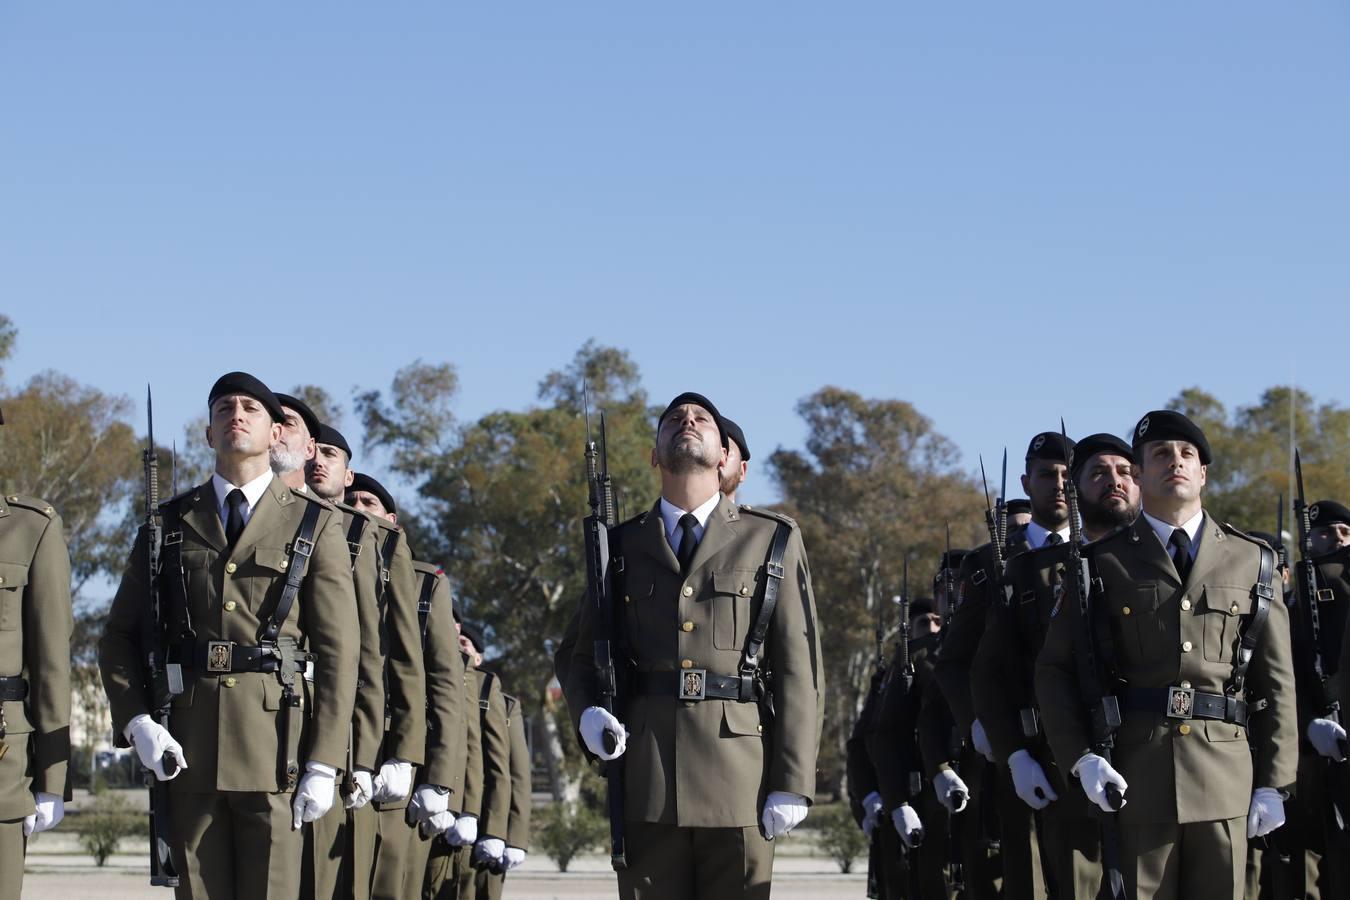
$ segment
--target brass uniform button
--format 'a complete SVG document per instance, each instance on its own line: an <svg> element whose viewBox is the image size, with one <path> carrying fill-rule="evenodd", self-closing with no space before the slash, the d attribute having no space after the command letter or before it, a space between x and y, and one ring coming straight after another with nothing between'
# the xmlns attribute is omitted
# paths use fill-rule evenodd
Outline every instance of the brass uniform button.
<svg viewBox="0 0 1350 900"><path fill-rule="evenodd" d="M624 599L625 603L631 603L631 596L627 595L625 595Z"/></svg>
<svg viewBox="0 0 1350 900"><path fill-rule="evenodd" d="M1233 614L1237 614L1239 612L1239 608L1238 604L1234 603L1230 608L1230 612Z"/></svg>
<svg viewBox="0 0 1350 900"><path fill-rule="evenodd" d="M1178 733L1184 736L1190 734L1191 728L1189 724L1183 723L1178 728Z"/></svg>
<svg viewBox="0 0 1350 900"><path fill-rule="evenodd" d="M1122 608L1122 614L1125 616L1129 616L1131 613L1131 607L1126 606Z"/></svg>
<svg viewBox="0 0 1350 900"><path fill-rule="evenodd" d="M1181 608L1183 611L1187 611L1191 609L1191 601L1188 599L1183 599L1181 603Z"/></svg>
<svg viewBox="0 0 1350 900"><path fill-rule="evenodd" d="M1190 682L1182 680L1180 687L1183 689L1190 689L1192 686Z"/></svg>
<svg viewBox="0 0 1350 900"><path fill-rule="evenodd" d="M288 566L289 560L287 559L282 559L279 565L281 570L286 570Z"/></svg>
<svg viewBox="0 0 1350 900"><path fill-rule="evenodd" d="M1181 646L1182 652L1190 652L1193 648L1193 644L1189 641L1185 641Z"/></svg>
<svg viewBox="0 0 1350 900"><path fill-rule="evenodd" d="M763 725L761 724L757 726L757 731L760 733L764 732L763 731Z"/></svg>
<svg viewBox="0 0 1350 900"><path fill-rule="evenodd" d="M690 597L694 592L691 586L687 585L683 587L681 594L685 597Z"/></svg>
<svg viewBox="0 0 1350 900"><path fill-rule="evenodd" d="M688 633L694 631L694 623L690 621L683 622L681 627L684 632Z"/></svg>
<svg viewBox="0 0 1350 900"><path fill-rule="evenodd" d="M1 575L0 577L0 584L2 584L4 583L4 579Z"/></svg>
<svg viewBox="0 0 1350 900"><path fill-rule="evenodd" d="M224 602L224 611L231 612L235 610L237 605L236 601L231 600Z"/></svg>
<svg viewBox="0 0 1350 900"><path fill-rule="evenodd" d="M693 667L693 662L688 659L682 659L680 664L683 669L689 669Z"/></svg>
<svg viewBox="0 0 1350 900"><path fill-rule="evenodd" d="M227 574L232 574L236 571L238 567L236 563L231 562L226 565L225 570Z"/></svg>
<svg viewBox="0 0 1350 900"><path fill-rule="evenodd" d="M739 594L742 596L745 596L749 594L749 590L748 586L742 585L739 590Z"/></svg>
<svg viewBox="0 0 1350 900"><path fill-rule="evenodd" d="M18 501L17 495L12 495L7 498L9 502L13 503Z"/></svg>
<svg viewBox="0 0 1350 900"><path fill-rule="evenodd" d="M237 684L237 678L231 676L224 679L224 686L228 688L234 688Z"/></svg>

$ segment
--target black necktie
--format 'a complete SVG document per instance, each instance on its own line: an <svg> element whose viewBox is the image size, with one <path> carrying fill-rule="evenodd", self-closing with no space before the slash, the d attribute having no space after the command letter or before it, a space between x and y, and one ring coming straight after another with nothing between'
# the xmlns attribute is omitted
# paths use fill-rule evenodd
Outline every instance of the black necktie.
<svg viewBox="0 0 1350 900"><path fill-rule="evenodd" d="M1173 549L1171 555L1180 578L1184 583L1190 570L1192 561L1191 554L1191 542L1185 530L1177 527L1172 533L1169 543Z"/></svg>
<svg viewBox="0 0 1350 900"><path fill-rule="evenodd" d="M697 519L692 513L685 513L678 522L681 532L681 538L677 556L682 575L688 572L697 546L697 539L695 533L695 528L698 524Z"/></svg>
<svg viewBox="0 0 1350 900"><path fill-rule="evenodd" d="M236 542L244 527L244 523L241 508L246 499L241 489L235 488L227 495L226 502L228 508L225 526L227 544L232 547Z"/></svg>
<svg viewBox="0 0 1350 900"><path fill-rule="evenodd" d="M1052 546L1060 544L1064 541L1062 537L1058 532L1049 532L1046 537L1044 546Z"/></svg>

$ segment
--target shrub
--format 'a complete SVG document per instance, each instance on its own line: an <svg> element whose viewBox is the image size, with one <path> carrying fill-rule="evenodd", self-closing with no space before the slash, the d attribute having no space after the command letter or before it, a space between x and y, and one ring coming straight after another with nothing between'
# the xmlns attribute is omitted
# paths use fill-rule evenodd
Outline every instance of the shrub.
<svg viewBox="0 0 1350 900"><path fill-rule="evenodd" d="M102 867L115 851L121 839L138 834L146 825L145 817L130 808L125 798L116 794L104 791L97 795L88 809L78 817L80 845L94 858L97 866Z"/></svg>
<svg viewBox="0 0 1350 900"><path fill-rule="evenodd" d="M600 848L608 838L608 821L595 810L584 804L571 805L563 803L554 803L544 808L538 815L539 826L536 832L535 841L545 854L557 864L560 872L566 872L573 858L579 854Z"/></svg>
<svg viewBox="0 0 1350 900"><path fill-rule="evenodd" d="M854 862L857 857L866 855L870 849L868 840L845 807L823 810L817 820L818 840L820 849L838 864L842 873L850 873Z"/></svg>

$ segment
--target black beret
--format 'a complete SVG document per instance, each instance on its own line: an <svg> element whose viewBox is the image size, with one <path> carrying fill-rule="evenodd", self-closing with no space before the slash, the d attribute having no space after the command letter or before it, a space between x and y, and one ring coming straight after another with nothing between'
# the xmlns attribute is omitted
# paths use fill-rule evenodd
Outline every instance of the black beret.
<svg viewBox="0 0 1350 900"><path fill-rule="evenodd" d="M387 512L397 514L397 508L392 496L377 480L365 473L354 473L352 484L346 488L346 495L359 491L365 491L373 494L380 499Z"/></svg>
<svg viewBox="0 0 1350 900"><path fill-rule="evenodd" d="M276 396L262 381L251 375L241 372L230 372L220 377L213 386L208 396L208 409L219 397L238 392L253 397L263 404L275 422L280 423L284 421L284 412Z"/></svg>
<svg viewBox="0 0 1350 900"><path fill-rule="evenodd" d="M1084 438L1075 444L1073 465L1071 473L1075 481L1092 457L1104 453L1124 457L1133 463L1135 459L1133 448L1122 439L1115 435L1107 433L1097 433Z"/></svg>
<svg viewBox="0 0 1350 900"><path fill-rule="evenodd" d="M1181 441L1188 442L1195 446L1199 453L1201 464L1206 465L1211 464L1211 453L1209 444L1203 432L1198 426L1182 413L1171 410L1156 410L1148 413L1140 419L1133 432L1132 446L1137 454L1144 444L1154 441Z"/></svg>
<svg viewBox="0 0 1350 900"><path fill-rule="evenodd" d="M664 418L679 406L687 404L694 404L702 407L710 413L716 422L724 445L727 438L727 433L724 419L714 404L703 395L695 392L683 392L675 397L668 405L659 416L657 425L658 431Z"/></svg>
<svg viewBox="0 0 1350 900"><path fill-rule="evenodd" d="M936 606L934 600L930 598L921 598L916 600L911 601L909 607L909 615L911 619L919 615L931 614L936 613Z"/></svg>
<svg viewBox="0 0 1350 900"><path fill-rule="evenodd" d="M485 643L483 634L480 628L468 622L461 622L460 633L472 643L479 654L485 653Z"/></svg>
<svg viewBox="0 0 1350 900"><path fill-rule="evenodd" d="M345 452L349 463L353 456L350 446L342 434L336 429L324 423L319 423L314 436L317 443L337 447Z"/></svg>
<svg viewBox="0 0 1350 900"><path fill-rule="evenodd" d="M723 431L727 438L735 442L740 450L741 456L744 461L749 461L751 457L742 429L738 424L728 418L723 417L722 422Z"/></svg>
<svg viewBox="0 0 1350 900"><path fill-rule="evenodd" d="M1350 525L1350 508L1333 500L1320 500L1310 505L1308 509L1310 523L1313 527L1322 526L1338 523Z"/></svg>
<svg viewBox="0 0 1350 900"><path fill-rule="evenodd" d="M1016 498L1006 501L1005 508L1008 515L1021 514L1031 514L1031 507L1029 499L1025 498Z"/></svg>
<svg viewBox="0 0 1350 900"><path fill-rule="evenodd" d="M276 393L275 396L282 406L289 408L298 413L305 424L311 437L316 438L320 427L320 423L317 416L307 404L298 398L288 394Z"/></svg>
<svg viewBox="0 0 1350 900"><path fill-rule="evenodd" d="M1070 439L1065 444L1066 438L1059 432L1043 432L1035 436L1029 443L1025 460L1045 460L1067 463L1069 451L1075 447L1074 441Z"/></svg>

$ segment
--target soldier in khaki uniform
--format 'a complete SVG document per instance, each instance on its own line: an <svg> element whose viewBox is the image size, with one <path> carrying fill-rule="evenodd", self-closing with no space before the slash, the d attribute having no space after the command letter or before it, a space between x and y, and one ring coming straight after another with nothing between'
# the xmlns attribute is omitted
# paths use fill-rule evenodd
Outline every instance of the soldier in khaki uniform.
<svg viewBox="0 0 1350 900"><path fill-rule="evenodd" d="M1115 736L1115 755L1109 763L1094 750L1074 655L1074 641L1085 639L1076 603L1064 602L1055 609L1037 666L1036 689L1046 733L1061 770L1075 775L1089 799L1109 814L1106 785L1114 783L1126 802L1117 814L1122 875L1130 897L1240 898L1243 892L1247 839L1269 833L1284 822L1283 793L1294 784L1297 753L1296 714L1287 611L1280 597L1274 554L1268 546L1208 516L1200 501L1211 453L1202 431L1181 413L1155 410L1139 420L1133 438L1143 505L1141 518L1088 547L1093 580L1093 634L1111 639L1094 641L1110 674L1105 682L1119 699L1123 721ZM1243 640L1255 642L1248 667L1234 666Z"/></svg>
<svg viewBox="0 0 1350 900"><path fill-rule="evenodd" d="M485 896L490 900L500 900L503 890L505 874L524 864L529 846L532 808L532 791L531 762L523 709L515 696L503 694L506 710L510 749L509 756L511 782L509 810L502 867L504 871L488 878Z"/></svg>
<svg viewBox="0 0 1350 900"><path fill-rule="evenodd" d="M468 662L470 680L475 686L480 729L482 779L480 788L478 832L474 845L462 848L458 882L458 898L468 900L482 893L485 898L490 870L501 866L504 857L511 799L510 738L506 707L499 678L492 672L482 669L484 642L481 631L475 625L461 622L460 646Z"/></svg>
<svg viewBox="0 0 1350 900"><path fill-rule="evenodd" d="M356 702L347 749L346 777L340 788L343 810L331 810L305 830L305 866L301 888L301 898L366 900L370 893L377 823L375 810L370 805L377 752L384 734L384 658L382 646L380 596L382 588L377 526L370 515L342 502L350 475L351 448L339 430L320 422L299 400L285 395L278 395L288 419L283 425L283 442L289 429L297 437L308 438L313 426L312 451L301 469L306 489L337 507L342 514L356 592L360 645ZM274 449L272 457L274 471L285 457ZM284 481L293 476L292 470L277 472ZM293 451L289 463L302 456Z"/></svg>
<svg viewBox="0 0 1350 900"><path fill-rule="evenodd" d="M54 828L64 816L64 800L69 798L67 768L70 756L70 643L73 625L70 592L70 563L59 515L45 502L22 495L0 496L0 900L19 900L27 836Z"/></svg>
<svg viewBox="0 0 1350 900"><path fill-rule="evenodd" d="M409 809L413 836L406 869L405 894L410 900L420 900L433 842L440 841L458 825L457 811L464 805L463 775L468 752L466 719L474 713L465 690L465 662L457 640L449 581L439 566L421 561L413 562L419 578L419 611L427 681L427 732L426 763L419 773L418 784ZM466 820L464 828L477 823Z"/></svg>
<svg viewBox="0 0 1350 900"><path fill-rule="evenodd" d="M293 898L298 894L301 857L299 826L323 815L333 803L337 771L343 766L354 701L359 643L349 626L358 614L341 517L327 502L285 487L268 468L268 451L278 438L283 414L275 396L256 377L232 372L218 380L209 394L207 440L217 456L211 480L166 502L163 565L160 586L169 640L168 663L181 667L183 692L174 696L168 729L150 719L141 634L149 586L145 580L146 542L142 533L114 600L100 644L100 666L118 740L131 742L144 764L162 780L170 776L171 847L181 879L178 895L185 898ZM303 678L307 659L313 666L313 684ZM172 756L179 768L167 775L165 757ZM298 592L286 586L298 579Z"/></svg>
<svg viewBox="0 0 1350 900"><path fill-rule="evenodd" d="M1035 702L1035 665L1062 582L1063 568L1068 559L1067 544L1053 544L1017 553L1007 561L1004 582L1011 591L991 604L985 630L969 676L974 713L983 724L997 759L1009 769L1015 793L1026 808L1036 811L1036 831L1045 872L1045 889L1054 898L1096 898L1102 879L1098 826L1082 791L1068 791L1046 741ZM1112 434L1094 434L1077 443L1070 475L1079 486L1085 539L1094 539L1133 521L1139 512L1139 496L1131 446Z"/></svg>
<svg viewBox="0 0 1350 900"><path fill-rule="evenodd" d="M423 763L426 746L426 684L418 609L418 579L407 537L397 522L397 507L390 493L376 479L364 473L353 473L345 494L348 504L371 515L378 528L382 578L381 615L385 636L386 669L383 741L374 753L380 762L372 784L373 801L378 814L371 897L377 900L401 900L409 895L413 830L408 821L408 807L414 791L415 769Z"/></svg>
<svg viewBox="0 0 1350 900"><path fill-rule="evenodd" d="M597 705L592 608L582 604L573 661L567 672L566 700L586 749L599 759L622 759L625 784L624 811L628 867L618 873L620 896L628 898L769 896L774 838L787 833L805 817L814 795L816 760L823 715L823 671L809 568L800 535L791 519L731 503L719 491L726 439L717 410L704 396L682 393L660 415L652 461L660 470L663 493L653 508L610 532L616 576L616 615L625 657L635 662L616 718ZM762 655L762 669L772 673L773 716L760 704L753 677L740 675L744 650L766 586L768 554L781 526L786 542L783 575ZM613 752L605 750L606 730L617 740Z"/></svg>

